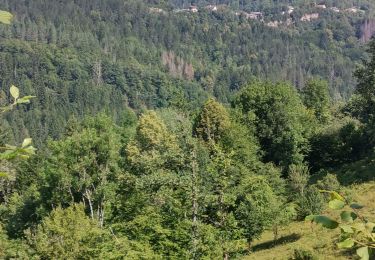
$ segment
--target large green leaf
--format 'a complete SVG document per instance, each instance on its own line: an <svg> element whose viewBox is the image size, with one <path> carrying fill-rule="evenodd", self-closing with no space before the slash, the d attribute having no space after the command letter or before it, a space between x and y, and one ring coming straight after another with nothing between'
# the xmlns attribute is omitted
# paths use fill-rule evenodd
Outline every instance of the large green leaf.
<svg viewBox="0 0 375 260"><path fill-rule="evenodd" d="M310 215L305 218L305 220L309 221L309 220L322 225L324 227L330 229L334 229L338 227L339 225L339 223L329 218L329 217L317 215Z"/></svg>
<svg viewBox="0 0 375 260"><path fill-rule="evenodd" d="M32 139L31 138L28 138L24 139L24 140L22 144L22 148L24 148L30 145L31 145L32 141Z"/></svg>
<svg viewBox="0 0 375 260"><path fill-rule="evenodd" d="M357 252L356 250L358 256L361 257L361 260L369 260L369 252L368 247L362 247L358 249L357 248Z"/></svg>
<svg viewBox="0 0 375 260"><path fill-rule="evenodd" d="M335 200L331 200L329 203L329 207L332 209L336 210L340 210L344 208L345 206L345 202L344 202L340 200L334 199Z"/></svg>
<svg viewBox="0 0 375 260"><path fill-rule="evenodd" d="M305 217L305 221L314 221L314 220L317 215L309 215Z"/></svg>
<svg viewBox="0 0 375 260"><path fill-rule="evenodd" d="M340 229L341 228L343 232L351 234L355 232L354 231L351 226L347 225L340 225Z"/></svg>
<svg viewBox="0 0 375 260"><path fill-rule="evenodd" d="M1 11L0 9L0 23L9 24L10 24L13 16L11 13L5 11Z"/></svg>
<svg viewBox="0 0 375 260"><path fill-rule="evenodd" d="M347 248L351 248L353 247L355 243L354 243L353 239L349 238L339 243L337 243L338 248L342 249Z"/></svg>
<svg viewBox="0 0 375 260"><path fill-rule="evenodd" d="M30 103L30 99L33 98L35 98L35 96L25 96L21 98L20 97L17 101L17 104L26 104Z"/></svg>
<svg viewBox="0 0 375 260"><path fill-rule="evenodd" d="M356 209L361 209L364 207L362 205L355 203L354 203L350 205L351 208Z"/></svg>
<svg viewBox="0 0 375 260"><path fill-rule="evenodd" d="M344 211L340 214L342 220L345 222L352 223L357 217L357 216L354 212Z"/></svg>
<svg viewBox="0 0 375 260"><path fill-rule="evenodd" d="M19 98L20 92L18 88L16 86L12 85L10 88L10 92L12 96L15 100Z"/></svg>
<svg viewBox="0 0 375 260"><path fill-rule="evenodd" d="M325 193L329 193L331 197L331 200L339 200L344 202L345 200L345 198L338 193L334 191L322 190L320 190L320 192Z"/></svg>

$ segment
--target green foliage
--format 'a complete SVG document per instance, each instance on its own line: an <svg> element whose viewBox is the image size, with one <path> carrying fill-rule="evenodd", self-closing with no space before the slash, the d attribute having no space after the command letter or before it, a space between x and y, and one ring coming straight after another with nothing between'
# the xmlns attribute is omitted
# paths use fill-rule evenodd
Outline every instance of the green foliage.
<svg viewBox="0 0 375 260"><path fill-rule="evenodd" d="M35 98L35 96L28 96L20 97L20 91L16 86L12 85L10 88L10 93L14 101L8 106L4 107L0 107L0 112L3 113L13 109L16 106L20 104L28 104L30 103L30 99Z"/></svg>
<svg viewBox="0 0 375 260"><path fill-rule="evenodd" d="M317 181L316 185L318 189L323 190L334 190L339 191L341 187L340 183L338 180L336 175L328 173L327 175L326 175L321 179Z"/></svg>
<svg viewBox="0 0 375 260"><path fill-rule="evenodd" d="M303 100L305 106L313 111L316 117L321 123L325 123L329 119L329 115L330 97L329 92L328 83L322 80L312 79L307 82L302 92Z"/></svg>
<svg viewBox="0 0 375 260"><path fill-rule="evenodd" d="M131 165L139 174L150 173L158 169L163 168L171 170L177 169L181 161L180 149L177 142L176 136L169 132L166 126L154 111L149 111L140 117L134 140L129 143L126 149L127 157Z"/></svg>
<svg viewBox="0 0 375 260"><path fill-rule="evenodd" d="M320 129L316 134L314 134L310 140L311 148L307 158L312 168L316 171L322 168L327 168L334 167L360 159L368 152L368 144L364 135L363 134L362 125L356 120L352 118L344 118L340 119L341 116L338 116L339 120L334 121Z"/></svg>
<svg viewBox="0 0 375 260"><path fill-rule="evenodd" d="M292 191L292 192L296 192L301 195L303 196L304 195L304 191L308 184L310 177L310 175L308 167L304 165L290 165L288 174L289 180L289 184Z"/></svg>
<svg viewBox="0 0 375 260"><path fill-rule="evenodd" d="M0 164L3 161L10 161L16 159L27 159L31 155L35 154L36 149L32 145L32 138L27 138L23 140L21 147L14 146L12 145L4 144L0 140ZM10 88L10 93L13 99L14 99L13 103L8 106L4 107L0 107L0 116L1 114L11 110L16 106L20 104L30 103L30 99L35 97L33 96L27 96L20 98L20 91L16 86L12 85ZM0 178L9 178L8 172L3 172L3 167L0 167ZM7 168L9 167L4 167Z"/></svg>
<svg viewBox="0 0 375 260"><path fill-rule="evenodd" d="M152 251L145 245L140 246L130 242L123 238L119 239L108 231L99 228L97 223L86 216L83 205L76 204L66 209L59 207L53 210L51 214L43 220L41 224L37 226L36 230L30 230L26 233L28 242L42 259L49 259L53 258L64 259L84 259L99 258L114 259L131 257L142 258L153 256Z"/></svg>
<svg viewBox="0 0 375 260"><path fill-rule="evenodd" d="M8 24L11 24L11 19L12 21L13 15L11 13L4 11L0 10L0 23L6 24L10 25Z"/></svg>
<svg viewBox="0 0 375 260"><path fill-rule="evenodd" d="M2 39L0 47L2 89L14 81L29 93L38 96L38 100L23 111L17 111L13 118L5 118L10 127L10 135L18 142L22 141L26 130L40 149L49 137L60 138L67 120L73 115L80 119L87 115L93 115L104 109L116 122L123 110L128 107L138 110L172 107L193 111L212 95L221 102L228 103L233 93L255 77L275 81L290 81L299 89L303 89L307 78L320 77L329 82L330 92L335 99L348 98L354 88L355 82L352 76L356 61L360 61L363 55L362 45L357 39L358 29L372 9L372 3L366 0L361 6L367 15L344 13L336 14L327 9L319 11L321 19L304 24L299 20L305 12L316 12L315 8L303 1L290 2L295 8L295 13L290 17L280 14L287 9L287 2L238 1L217 12L209 12L200 5L200 12L193 14L186 12L174 12L177 7L170 6L168 1L126 1L116 0L105 2L85 0L61 6L57 0L51 0L47 6L42 0L34 0L31 7L24 10L22 2L13 1L9 4L3 0L1 5L15 11L12 26L0 26L0 32ZM239 9L249 12L256 10L264 12L265 23L246 19L244 15L235 16ZM331 1L326 6L338 5L342 9L353 7L353 0L343 2ZM273 29L265 25L269 21L283 21L284 25ZM162 12L153 12L155 5L163 8ZM284 24L288 18L293 20L289 27ZM203 6L212 1L200 1ZM215 3L229 4L227 0ZM303 42L310 43L301 48Z"/></svg>
<svg viewBox="0 0 375 260"><path fill-rule="evenodd" d="M52 212L50 216L44 219L42 223L37 228L34 235L32 231L29 231L28 238L30 244L35 248L38 253L46 258L57 258L74 259L93 256L90 251L93 251L98 245L99 240L102 234L96 223L89 219L85 214L82 205L74 205L67 209L57 208Z"/></svg>
<svg viewBox="0 0 375 260"><path fill-rule="evenodd" d="M298 219L304 219L307 215L320 213L322 211L324 203L324 197L320 194L319 190L316 185L309 185L310 179L310 174L308 166L304 165L291 165L289 168L288 176L289 191L290 197L296 204L296 214Z"/></svg>
<svg viewBox="0 0 375 260"><path fill-rule="evenodd" d="M31 145L32 139L30 138L26 138L23 142L21 146L21 147L14 146L10 145L5 145L5 147L1 147L1 150L5 150L5 152L1 153L0 156L0 160L11 160L17 158L26 159L30 156L34 154L35 154L36 149Z"/></svg>
<svg viewBox="0 0 375 260"><path fill-rule="evenodd" d="M295 163L301 163L308 148L308 144L307 139L314 128L314 121L302 103L297 92L289 85L282 83L274 84L265 82L261 83L257 82L249 85L240 92L233 103L234 107L242 112L242 122L251 129L255 129L256 135L259 139L262 150L265 152L264 159L267 161L271 161L279 165L286 166Z"/></svg>
<svg viewBox="0 0 375 260"><path fill-rule="evenodd" d="M300 249L295 249L294 252L294 256L290 259L297 260L317 260L318 258L314 256L314 255L311 251Z"/></svg>
<svg viewBox="0 0 375 260"><path fill-rule="evenodd" d="M0 257L3 259L37 259L37 257L34 258L35 253L24 241L18 240L9 240L9 239L4 229L1 226L0 231Z"/></svg>
<svg viewBox="0 0 375 260"><path fill-rule="evenodd" d="M358 68L355 75L358 81L358 84L356 89L356 93L361 99L361 104L359 118L364 121L367 122L373 118L374 112L374 92L375 94L374 87L374 77L373 73L375 69L375 41L371 41L368 47L368 52L370 56L370 60L364 61L361 67Z"/></svg>
<svg viewBox="0 0 375 260"><path fill-rule="evenodd" d="M223 138L223 137L228 131L230 127L230 120L229 115L225 108L219 103L213 99L209 99L202 108L196 120L194 130L195 135L203 140L207 142L216 142Z"/></svg>
<svg viewBox="0 0 375 260"><path fill-rule="evenodd" d="M236 211L237 218L241 220L240 224L244 231L244 235L249 243L260 236L265 229L276 225L289 218L291 217L286 214L283 214L284 211L282 197L276 195L263 177L253 177L253 176L243 180L239 189L240 196L238 201L239 205Z"/></svg>
<svg viewBox="0 0 375 260"><path fill-rule="evenodd" d="M357 78L358 82L356 90L356 94L348 104L347 109L351 114L364 124L361 130L363 135L362 150L367 153L372 152L375 142L374 133L373 128L375 120L375 104L374 100L375 91L374 87L375 53L375 41L373 40L369 43L367 51L369 55L369 59L363 61L361 66L356 70L355 77Z"/></svg>
<svg viewBox="0 0 375 260"><path fill-rule="evenodd" d="M46 178L48 185L43 192L50 194L49 203L52 205L68 205L75 202L84 202L92 219L97 219L103 225L108 212L107 209L114 200L116 183L119 173L119 152L121 145L120 140L120 136L111 120L106 116L100 115L95 118L88 118L83 124L82 128L73 133L64 140L52 142L49 145L51 155L43 167L44 178Z"/></svg>
<svg viewBox="0 0 375 260"><path fill-rule="evenodd" d="M0 170L10 174L1 174L0 207L0 258L133 259L226 259L239 257L266 229L272 229L277 240L280 226L313 213L308 219L331 229L340 227L343 232L337 247L350 248L363 244L356 252L365 260L373 243L373 225L358 214L362 206L348 203L338 192L330 192L329 208L341 211L339 221L319 215L323 208L324 198L318 190L340 189L338 181L331 174L309 187L310 170L340 165L362 157L362 151L373 147L373 64L368 63L356 73L365 81L360 80L357 95L347 108L358 120L332 113L329 94L347 96L353 83L350 75L355 61L361 58L360 46L353 38L362 16L348 18L344 15L335 16L322 12L322 21L303 24L298 21L303 11L297 8L291 28L268 29L262 22L248 21L243 15L235 16L229 8L263 8L274 15L278 14L279 3L268 1L243 1L219 12L174 12L168 1L100 1L96 0L68 1L63 9L55 0L48 1L34 0L25 9L19 1L6 2L10 9L18 12L11 28L0 25L0 74L2 86L14 81L23 88L11 87L9 93L1 92L1 112L13 111L2 115ZM297 251L295 259L313 259L309 252ZM0 10L0 22L9 23L12 17ZM31 96L20 97L20 91L38 96L38 100L30 104ZM305 79L319 75L330 81L310 80L305 83ZM35 156L31 140L30 134L41 152ZM270 82L254 81L253 76L268 78ZM20 146L4 145L12 139ZM159 12L151 7L158 6L166 9ZM296 84L275 83L285 80ZM275 17L271 15L265 15L265 21ZM309 42L303 49L300 42ZM30 160L18 162L20 158Z"/></svg>
<svg viewBox="0 0 375 260"><path fill-rule="evenodd" d="M364 207L356 203L351 203L337 192L331 191L322 191L331 194L331 200L329 203L329 207L334 210L339 210L341 211L339 220L334 220L325 216L315 215L306 216L306 220L318 223L329 229L335 229L339 227L341 231L340 241L336 244L339 249L344 249L357 248L357 254L361 259L366 260L370 259L370 250L375 249L375 224L361 215L360 210Z"/></svg>
<svg viewBox="0 0 375 260"><path fill-rule="evenodd" d="M307 215L320 213L322 211L324 203L324 197L320 194L319 190L316 185L309 185L310 179L310 174L308 166L304 165L291 165L289 168L288 176L289 195L296 204L296 214L299 219L304 219Z"/></svg>

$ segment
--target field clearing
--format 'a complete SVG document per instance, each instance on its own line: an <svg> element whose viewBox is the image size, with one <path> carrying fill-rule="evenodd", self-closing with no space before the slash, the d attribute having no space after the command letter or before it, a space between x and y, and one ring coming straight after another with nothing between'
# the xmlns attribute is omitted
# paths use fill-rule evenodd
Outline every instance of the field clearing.
<svg viewBox="0 0 375 260"><path fill-rule="evenodd" d="M273 234L271 231L265 232L261 238L254 243L253 248L253 253L243 258L248 260L252 259L263 260L293 259L294 249L301 249L309 251L318 259L326 260L334 259L338 260L351 259L359 259L352 256L351 252L340 251L336 249L334 242L338 237L340 233L338 229L333 232L318 225L305 222L294 222L281 230L280 235L281 238L274 242L273 239ZM353 200L365 206L365 208L361 211L363 215L370 219L375 220L375 182L352 185L351 189L353 192ZM329 214L334 216L336 212Z"/></svg>

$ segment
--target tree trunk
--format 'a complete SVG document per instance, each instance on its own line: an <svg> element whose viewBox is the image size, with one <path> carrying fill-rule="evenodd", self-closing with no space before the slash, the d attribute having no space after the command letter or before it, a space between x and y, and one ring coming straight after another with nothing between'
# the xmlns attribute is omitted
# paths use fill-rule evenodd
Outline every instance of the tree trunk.
<svg viewBox="0 0 375 260"><path fill-rule="evenodd" d="M197 227L198 209L197 192L198 194L197 185L197 176L198 166L196 162L196 153L194 149L191 154L192 159L191 157L192 182L192 187L191 185L192 191L192 242L192 259L196 259L197 243L198 243L197 238Z"/></svg>
<svg viewBox="0 0 375 260"><path fill-rule="evenodd" d="M91 218L94 219L94 214L93 207L91 199L90 191L86 189L85 194L87 200L88 200L90 211Z"/></svg>

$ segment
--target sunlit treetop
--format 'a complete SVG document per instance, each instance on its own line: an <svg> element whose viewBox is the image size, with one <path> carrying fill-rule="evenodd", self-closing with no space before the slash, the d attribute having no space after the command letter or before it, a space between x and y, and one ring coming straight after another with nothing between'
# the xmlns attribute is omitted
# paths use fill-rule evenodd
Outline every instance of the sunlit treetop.
<svg viewBox="0 0 375 260"><path fill-rule="evenodd" d="M0 9L0 23L9 24L11 24L11 19L12 21L13 15L10 13L5 11L1 11Z"/></svg>

